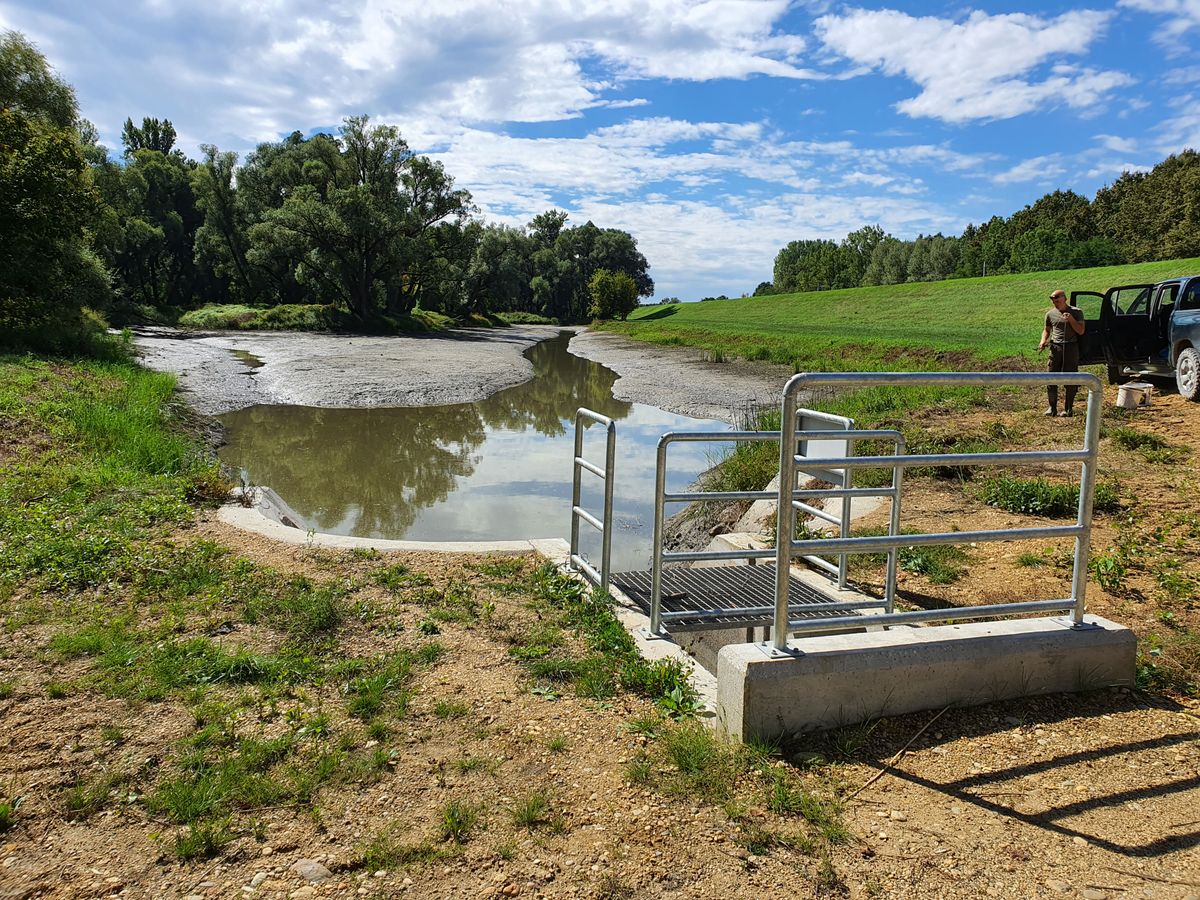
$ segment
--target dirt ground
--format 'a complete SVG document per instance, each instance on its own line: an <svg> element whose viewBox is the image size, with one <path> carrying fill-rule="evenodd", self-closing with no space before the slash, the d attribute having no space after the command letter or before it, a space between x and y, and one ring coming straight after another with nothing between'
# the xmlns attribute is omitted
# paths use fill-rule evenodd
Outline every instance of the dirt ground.
<svg viewBox="0 0 1200 900"><path fill-rule="evenodd" d="M284 546L228 528L209 516L179 538L209 538L281 571L348 579L399 559L439 583L466 578L496 606L487 623L443 626L444 658L419 676L409 714L378 748L393 751L372 780L322 787L316 807L270 807L249 811L254 820L213 860L180 863L168 850L179 828L148 813L136 793L197 723L182 701L132 703L91 692L55 698L47 687L82 676L91 663L64 660L45 649L49 635L37 622L9 623L3 634L0 677L16 687L0 703L0 788L23 799L16 826L0 836L0 897L467 897L708 898L756 897L780 887L799 897L975 897L1200 898L1200 705L1178 692L1113 689L909 715L789 742L772 763L817 790L839 797L849 840L825 846L747 838L757 833L806 833L802 816L772 811L760 772L737 774L732 800L716 804L630 781L630 765L654 743L630 724L655 714L649 703L624 694L606 702L532 692L529 674L508 654L510 636L526 633L537 621L521 597L491 588L463 557L428 555L365 559L353 554ZM1106 445L1101 477L1118 485L1123 511L1098 517L1092 547L1100 553L1136 538L1150 548L1111 590L1089 584L1090 609L1133 628L1145 644L1151 634L1195 633L1200 624L1196 600L1164 595L1164 571L1196 576L1199 535L1179 500L1196 497L1200 407L1166 394L1133 416L1107 421L1158 435L1180 450L1166 463ZM946 586L906 573L899 599L914 606L1064 595L1070 572L1055 565L1022 566L1017 557L1050 549L1037 543L970 547L966 577ZM968 518L982 528L1021 520L983 505L957 480L925 480L906 498L905 525L943 529ZM986 430L999 415L1013 444L1062 445L1078 441L1083 420L1045 420L1034 411L985 408L964 418L925 417L929 429ZM114 767L146 775L90 818L72 821L64 812L62 792L79 779ZM400 606L392 630L353 625L343 635L346 656L385 652L410 644L421 611ZM438 838L438 811L455 798L478 806L481 821L461 847ZM377 871L358 866L364 846L380 835L433 852ZM280 698L278 708L245 710L246 721L269 730L291 703L341 710L334 688L314 686L308 694ZM512 807L533 790L549 796L555 827L522 828L513 822ZM222 641L270 646L273 635L244 623ZM438 715L443 704L461 704L461 715ZM372 749L371 738L359 731L358 747ZM384 595L367 595L363 603L389 603Z"/></svg>

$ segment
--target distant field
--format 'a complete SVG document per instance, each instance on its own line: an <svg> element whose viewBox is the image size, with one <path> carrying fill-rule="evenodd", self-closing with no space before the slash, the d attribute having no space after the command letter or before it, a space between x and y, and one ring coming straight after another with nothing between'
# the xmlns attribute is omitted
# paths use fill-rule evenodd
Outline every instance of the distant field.
<svg viewBox="0 0 1200 900"><path fill-rule="evenodd" d="M775 361L804 369L853 369L867 367L886 370L960 368L966 361L961 354L965 350L981 364L1019 355L1033 360L1050 291L1061 286L1064 290L1100 290L1119 284L1141 283L1200 272L1200 258L1111 267L976 278L640 308L625 322L605 323L602 329L661 344L684 344L708 349L718 358L735 356Z"/></svg>

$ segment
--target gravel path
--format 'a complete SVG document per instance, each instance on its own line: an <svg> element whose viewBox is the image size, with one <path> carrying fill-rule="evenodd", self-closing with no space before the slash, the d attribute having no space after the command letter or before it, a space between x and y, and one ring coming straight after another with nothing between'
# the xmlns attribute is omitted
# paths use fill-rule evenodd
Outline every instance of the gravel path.
<svg viewBox="0 0 1200 900"><path fill-rule="evenodd" d="M189 332L166 328L142 328L135 333L135 343L147 367L179 375L182 392L200 413L215 415L259 404L297 405L325 407L425 406L472 402L530 379L533 370L523 351L565 330L556 326L523 326L504 329L459 329L447 335L390 337L270 332ZM570 346L571 352L611 368L620 376L613 390L618 399L649 404L680 414L731 421L735 411L751 402L776 402L791 370L764 363L713 363L699 350L639 343L619 336L585 331L576 335Z"/></svg>

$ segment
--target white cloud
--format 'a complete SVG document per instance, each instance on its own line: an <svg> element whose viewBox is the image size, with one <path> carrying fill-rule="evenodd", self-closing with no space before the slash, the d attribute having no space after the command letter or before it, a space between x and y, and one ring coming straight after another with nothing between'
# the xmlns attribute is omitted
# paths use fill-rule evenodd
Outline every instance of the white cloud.
<svg viewBox="0 0 1200 900"><path fill-rule="evenodd" d="M990 15L976 11L962 21L929 17L915 17L893 10L850 9L841 14L823 16L816 21L816 31L828 49L855 63L913 80L922 92L899 103L897 109L910 116L935 118L950 122L1009 118L1056 103L1079 109L1091 108L1116 88L1133 82L1129 76L1115 71L1057 65L1046 75L1039 74L1040 67L1069 55L1080 55L1103 34L1112 13L1086 10L1071 11L1051 20L1027 14Z"/></svg>
<svg viewBox="0 0 1200 900"><path fill-rule="evenodd" d="M1130 9L1167 16L1167 21L1162 30L1155 35L1158 42L1170 47L1179 39L1195 28L1200 27L1200 0L1119 0L1118 6ZM1175 47L1180 53L1189 48Z"/></svg>
<svg viewBox="0 0 1200 900"><path fill-rule="evenodd" d="M992 177L993 182L999 184L1006 184L1041 181L1051 181L1062 175L1066 170L1061 157L1057 154L1051 154L1028 159L1003 172L997 174Z"/></svg>
<svg viewBox="0 0 1200 900"><path fill-rule="evenodd" d="M1134 138L1124 137L1102 134L1095 137L1104 149L1121 153L1132 153L1137 151L1138 147L1138 141Z"/></svg>
<svg viewBox="0 0 1200 900"><path fill-rule="evenodd" d="M1154 141L1154 146L1160 154L1174 154L1188 148L1200 149L1200 99L1192 94L1172 99L1169 105L1173 108L1174 114L1164 119L1156 129L1158 135Z"/></svg>

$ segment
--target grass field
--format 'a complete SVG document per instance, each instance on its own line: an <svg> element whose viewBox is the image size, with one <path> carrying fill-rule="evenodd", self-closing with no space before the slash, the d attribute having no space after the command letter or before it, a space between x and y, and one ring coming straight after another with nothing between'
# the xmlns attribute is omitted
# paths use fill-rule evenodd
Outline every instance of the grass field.
<svg viewBox="0 0 1200 900"><path fill-rule="evenodd" d="M967 359L985 365L1009 357L1027 357L1032 363L1050 290L1103 290L1114 285L1152 282L1200 271L1200 258L1121 266L874 287L640 308L625 322L604 323L600 328L650 342L695 346L709 350L715 358L736 357L767 360L793 366L799 371L875 369L894 370L962 368Z"/></svg>

